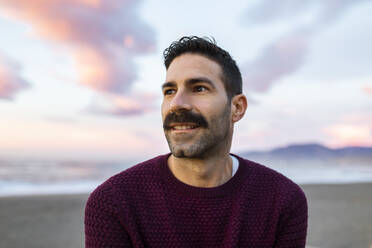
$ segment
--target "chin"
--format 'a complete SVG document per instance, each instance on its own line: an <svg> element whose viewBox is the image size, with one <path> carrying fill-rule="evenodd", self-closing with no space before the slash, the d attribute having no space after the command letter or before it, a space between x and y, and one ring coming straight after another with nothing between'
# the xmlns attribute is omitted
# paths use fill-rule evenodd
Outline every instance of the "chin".
<svg viewBox="0 0 372 248"><path fill-rule="evenodd" d="M178 148L173 147L171 150L172 155L178 158L202 158L204 154L204 150L203 149L199 149L187 148L189 149L182 148Z"/></svg>
<svg viewBox="0 0 372 248"><path fill-rule="evenodd" d="M190 157L191 154L190 153L187 149L178 147L171 147L171 151L172 155L178 158L185 158Z"/></svg>
<svg viewBox="0 0 372 248"><path fill-rule="evenodd" d="M186 158L187 157L184 152L183 150L178 150L176 151L172 151L172 155L175 157L180 158Z"/></svg>

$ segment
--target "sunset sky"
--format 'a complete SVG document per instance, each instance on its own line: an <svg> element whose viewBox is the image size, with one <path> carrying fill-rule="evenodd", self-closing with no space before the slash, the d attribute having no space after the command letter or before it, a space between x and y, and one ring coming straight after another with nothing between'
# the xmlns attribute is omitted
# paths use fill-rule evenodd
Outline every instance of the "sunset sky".
<svg viewBox="0 0 372 248"><path fill-rule="evenodd" d="M69 159L145 159L169 151L163 132L160 111L162 96L160 88L165 79L162 52L173 41L185 35L213 36L221 47L227 50L237 62L242 71L244 88L249 104L245 117L236 126L232 151L263 150L295 143L317 142L332 147L341 147L351 145L372 147L372 1L354 0L322 0L302 1L294 0L272 1L268 0L250 1L246 5L237 0L216 1L96 0L0 0L0 156L22 158Z"/></svg>

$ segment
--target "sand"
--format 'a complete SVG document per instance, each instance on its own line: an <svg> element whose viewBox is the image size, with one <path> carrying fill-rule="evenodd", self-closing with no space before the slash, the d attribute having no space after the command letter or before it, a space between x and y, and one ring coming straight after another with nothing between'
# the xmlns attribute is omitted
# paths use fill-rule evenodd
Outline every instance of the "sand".
<svg viewBox="0 0 372 248"><path fill-rule="evenodd" d="M314 247L347 248L372 248L372 183L370 184L329 185L308 185L303 187L307 196L309 208L308 244Z"/></svg>
<svg viewBox="0 0 372 248"><path fill-rule="evenodd" d="M19 248L23 247L36 248L73 248L84 247L83 221L84 205L89 195L55 195L51 196L28 196L0 197L0 248ZM309 223L307 245L311 247L326 248L330 247L339 248L372 248L372 183L366 184L326 185L306 185L302 187L307 195L309 206Z"/></svg>
<svg viewBox="0 0 372 248"><path fill-rule="evenodd" d="M0 197L0 248L76 248L83 247L83 220L84 206L88 196L86 195L55 195L51 196Z"/></svg>

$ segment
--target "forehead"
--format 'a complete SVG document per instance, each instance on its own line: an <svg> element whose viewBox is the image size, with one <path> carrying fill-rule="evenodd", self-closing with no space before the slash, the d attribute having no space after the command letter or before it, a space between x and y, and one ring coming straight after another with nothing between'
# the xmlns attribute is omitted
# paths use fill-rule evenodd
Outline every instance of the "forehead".
<svg viewBox="0 0 372 248"><path fill-rule="evenodd" d="M214 61L202 55L189 53L185 53L175 58L171 63L167 70L166 75L166 82L181 82L188 79L192 78L201 77L206 77L213 81L217 83L219 80L222 84L222 71L220 65Z"/></svg>

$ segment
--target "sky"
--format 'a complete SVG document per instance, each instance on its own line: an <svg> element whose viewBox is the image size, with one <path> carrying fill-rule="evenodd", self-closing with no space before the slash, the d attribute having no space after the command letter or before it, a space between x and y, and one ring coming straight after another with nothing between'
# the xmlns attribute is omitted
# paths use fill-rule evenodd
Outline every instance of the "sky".
<svg viewBox="0 0 372 248"><path fill-rule="evenodd" d="M242 72L244 93L248 99L248 108L244 118L235 125L232 152L241 152L251 150L266 150L291 144L318 143L334 148L349 146L372 146L372 47L372 0L316 0L308 1L286 0L280 1L258 0L247 3L238 0L222 1L185 1L125 0L0 0L0 156L16 158L83 159L119 160L124 159L146 159L169 151L163 132L160 111L162 96L160 87L166 77L162 54L164 49L183 36L193 35L214 37L218 45L228 51L236 61Z"/></svg>

